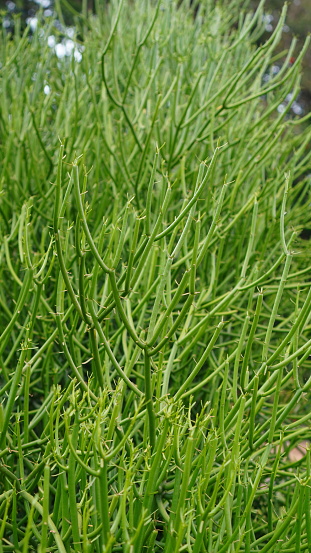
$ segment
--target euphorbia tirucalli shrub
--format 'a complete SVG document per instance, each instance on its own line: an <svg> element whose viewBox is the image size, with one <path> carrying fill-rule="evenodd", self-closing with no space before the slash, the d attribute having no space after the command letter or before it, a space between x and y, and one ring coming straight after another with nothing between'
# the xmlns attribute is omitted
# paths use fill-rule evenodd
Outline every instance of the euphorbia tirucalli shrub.
<svg viewBox="0 0 311 553"><path fill-rule="evenodd" d="M285 19L286 7L271 37L262 43L264 4L251 14L240 1L220 2L112 1L107 4L97 1L95 14L74 12L75 24L70 55L58 59L53 45L69 40L59 3L57 22L51 17L20 35L17 21L15 36L1 32L1 258L0 320L1 340L0 515L1 551L118 552L297 552L311 550L310 497L310 319L309 246L301 230L309 228L310 136L307 113L300 120L292 116L291 106L299 94L300 64L308 42L301 53L295 51L295 38L288 53L277 50ZM299 445L299 459L291 454Z"/></svg>

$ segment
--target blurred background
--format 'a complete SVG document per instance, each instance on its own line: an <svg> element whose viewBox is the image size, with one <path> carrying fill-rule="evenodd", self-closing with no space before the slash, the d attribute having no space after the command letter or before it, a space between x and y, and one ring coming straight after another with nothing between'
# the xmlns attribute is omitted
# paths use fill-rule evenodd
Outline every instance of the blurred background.
<svg viewBox="0 0 311 553"><path fill-rule="evenodd" d="M290 0L286 25L284 25L282 42L280 45L280 49L288 48L293 36L299 37L297 51L302 45L306 37L311 31L311 0ZM53 15L54 7L57 0L0 0L0 9L4 15L3 24L9 30L13 30L15 14L21 14L23 21L31 24L34 28L36 24L36 14L41 7L44 17L48 18ZM60 57L70 54L73 48L72 41L70 35L70 26L73 25L74 17L74 10L81 11L82 5L88 9L93 10L94 4L94 0L62 0L61 2L64 13L65 22L68 26L69 32L68 37L63 40L61 45L55 43L56 54ZM302 91L295 108L295 115L303 115L311 109L311 47L304 58L304 71L302 83ZM279 16L284 0L266 0L264 19L267 37L272 32ZM255 0L250 0L250 7L256 8L259 2ZM77 62L79 60L79 53L77 50L76 55ZM53 38L51 38L51 47L53 47ZM103 4L107 0L102 0Z"/></svg>
<svg viewBox="0 0 311 553"><path fill-rule="evenodd" d="M311 31L311 0L290 0L288 8L288 12L286 24L283 29L283 34L281 48L288 48L293 36L298 37L298 44L297 51L301 48L303 43L307 36ZM304 59L304 70L302 84L301 102L305 110L311 110L311 48L310 46ZM266 32L269 33L273 30L285 0L266 0ZM252 2L252 6L256 6L259 2Z"/></svg>

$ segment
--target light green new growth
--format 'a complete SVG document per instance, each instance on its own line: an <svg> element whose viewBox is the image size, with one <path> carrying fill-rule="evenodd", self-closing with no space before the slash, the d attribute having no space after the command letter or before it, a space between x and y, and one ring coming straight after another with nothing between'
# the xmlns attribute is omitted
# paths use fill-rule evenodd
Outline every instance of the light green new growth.
<svg viewBox="0 0 311 553"><path fill-rule="evenodd" d="M311 550L310 493L310 359L310 245L300 237L301 230L310 227L310 131L305 121L292 116L291 107L298 97L301 62L309 40L301 53L295 53L295 39L288 53L278 49L286 13L286 6L272 35L262 42L264 3L253 13L246 11L243 0L190 2L141 0L98 2L95 15L76 11L73 43L83 56L78 62L72 54L59 59L47 41L52 34L59 43L66 38L66 29L50 19L21 35L18 20L12 37L3 26L0 51L0 201L0 367L0 552L167 553L298 553ZM58 21L63 22L67 2L58 1ZM305 441L300 460L293 457L293 448Z"/></svg>

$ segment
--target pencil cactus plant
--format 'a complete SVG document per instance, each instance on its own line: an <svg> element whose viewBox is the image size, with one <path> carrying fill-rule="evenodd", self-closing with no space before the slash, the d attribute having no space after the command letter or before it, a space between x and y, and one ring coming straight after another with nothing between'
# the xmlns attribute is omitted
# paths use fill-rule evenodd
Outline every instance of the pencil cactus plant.
<svg viewBox="0 0 311 553"><path fill-rule="evenodd" d="M1 263L1 304L0 551L109 552L294 552L311 550L310 497L310 304L310 248L300 232L309 227L310 137L307 114L301 119L290 117L290 106L299 92L300 65L309 41L292 63L295 39L288 52L275 53L285 19L286 7L272 36L261 44L263 2L253 14L245 11L241 0L214 2L203 0L195 7L186 2L111 1L107 6L98 0L95 15L77 12L71 54L59 59L55 45L68 39L66 28L52 18L11 37L3 31L1 39ZM306 449L300 459L293 462L289 452L302 441ZM276 75L271 69L277 56L281 69ZM291 92L285 111L277 108Z"/></svg>

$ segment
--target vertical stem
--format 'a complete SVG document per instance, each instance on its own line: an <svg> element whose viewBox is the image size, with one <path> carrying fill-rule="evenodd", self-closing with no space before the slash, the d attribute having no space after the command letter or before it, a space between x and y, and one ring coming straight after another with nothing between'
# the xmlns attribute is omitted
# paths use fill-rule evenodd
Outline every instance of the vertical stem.
<svg viewBox="0 0 311 553"><path fill-rule="evenodd" d="M43 516L42 523L41 544L40 553L46 553L47 546L48 530L49 505L50 478L50 468L47 463L44 468L44 483L43 506Z"/></svg>
<svg viewBox="0 0 311 553"><path fill-rule="evenodd" d="M155 417L154 408L152 400L151 374L151 369L150 358L146 350L145 352L144 365L145 392L145 395L147 411L149 426L149 437L152 450L154 450L155 442L156 424Z"/></svg>
<svg viewBox="0 0 311 553"><path fill-rule="evenodd" d="M100 487L100 505L102 524L102 536L104 545L106 545L110 536L109 523L109 518L108 495L107 470L107 461L103 459L101 461L99 481Z"/></svg>

